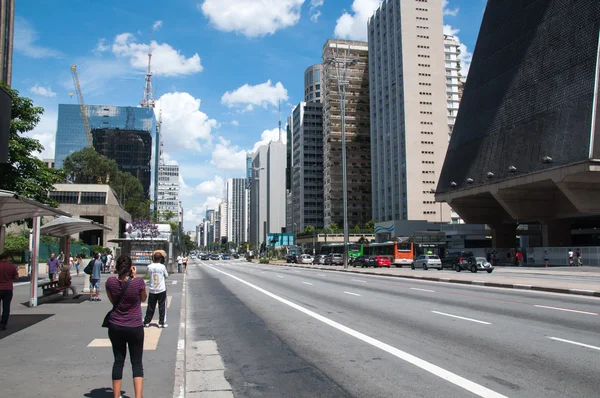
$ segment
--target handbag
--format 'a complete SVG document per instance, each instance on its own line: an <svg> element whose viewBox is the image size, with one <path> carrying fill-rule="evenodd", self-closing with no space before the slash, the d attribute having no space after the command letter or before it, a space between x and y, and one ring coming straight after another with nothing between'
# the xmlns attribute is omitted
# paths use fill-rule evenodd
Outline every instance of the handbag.
<svg viewBox="0 0 600 398"><path fill-rule="evenodd" d="M84 269L84 273L90 275L91 275L93 271L93 267L95 260L96 259L92 259Z"/></svg>
<svg viewBox="0 0 600 398"><path fill-rule="evenodd" d="M107 328L109 327L109 318L111 313L116 309L120 302L122 298L130 283L134 278L132 277L131 276L122 289L121 292L117 298L115 300L113 304L113 308L106 314L104 320L102 324L102 327Z"/></svg>

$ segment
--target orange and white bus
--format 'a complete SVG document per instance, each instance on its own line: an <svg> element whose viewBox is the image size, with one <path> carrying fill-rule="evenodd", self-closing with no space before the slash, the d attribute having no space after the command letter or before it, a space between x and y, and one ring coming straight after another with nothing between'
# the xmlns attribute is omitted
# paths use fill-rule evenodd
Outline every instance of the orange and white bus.
<svg viewBox="0 0 600 398"><path fill-rule="evenodd" d="M386 242L384 243L374 243L365 245L365 254L374 255L382 255L390 258L390 262L397 267L400 267L404 265L411 265L416 257L414 242Z"/></svg>

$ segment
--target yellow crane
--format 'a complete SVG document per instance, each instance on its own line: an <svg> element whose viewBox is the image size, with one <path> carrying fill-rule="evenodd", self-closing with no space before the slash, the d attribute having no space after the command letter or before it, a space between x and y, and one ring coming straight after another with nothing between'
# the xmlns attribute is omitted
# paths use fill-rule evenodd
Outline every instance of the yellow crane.
<svg viewBox="0 0 600 398"><path fill-rule="evenodd" d="M89 125L89 121L87 113L87 109L85 105L81 88L78 77L76 65L71 65L70 67L75 88L78 99L78 102L80 107L80 111L86 135L87 135L89 147L94 149L93 143L93 139ZM98 184L103 184L102 179L99 175L97 178ZM106 180L107 184L109 180L109 176L107 173Z"/></svg>

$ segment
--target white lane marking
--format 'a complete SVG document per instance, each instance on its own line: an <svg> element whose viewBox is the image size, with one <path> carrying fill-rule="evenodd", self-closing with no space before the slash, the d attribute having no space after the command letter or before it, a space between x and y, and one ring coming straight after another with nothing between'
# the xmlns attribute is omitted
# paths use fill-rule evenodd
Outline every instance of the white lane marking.
<svg viewBox="0 0 600 398"><path fill-rule="evenodd" d="M345 294L347 294L355 296L360 296L362 295L350 292L344 291Z"/></svg>
<svg viewBox="0 0 600 398"><path fill-rule="evenodd" d="M177 349L179 350L183 350L185 347L185 340L181 339L183 340L179 340L177 345Z"/></svg>
<svg viewBox="0 0 600 398"><path fill-rule="evenodd" d="M325 276L325 274L316 274L319 276Z"/></svg>
<svg viewBox="0 0 600 398"><path fill-rule="evenodd" d="M172 281L172 285L176 285L177 283L177 281Z"/></svg>
<svg viewBox="0 0 600 398"><path fill-rule="evenodd" d="M277 277L281 278L285 278L281 275L277 275Z"/></svg>
<svg viewBox="0 0 600 398"><path fill-rule="evenodd" d="M435 311L430 311L433 313L441 315L455 318L469 321L482 324L490 325L491 323L483 321L481 321L470 318L463 317L446 313Z"/></svg>
<svg viewBox="0 0 600 398"><path fill-rule="evenodd" d="M265 274L266 273L261 271L261 274Z"/></svg>
<svg viewBox="0 0 600 398"><path fill-rule="evenodd" d="M409 288L412 290L427 292L431 292L432 293L436 291L432 290L418 288Z"/></svg>
<svg viewBox="0 0 600 398"><path fill-rule="evenodd" d="M535 307L549 309L557 310L562 311L578 313L589 315L598 315L597 313L589 312L585 311L575 310L557 307L548 306L538 305L534 305Z"/></svg>
<svg viewBox="0 0 600 398"><path fill-rule="evenodd" d="M595 346L577 342L569 340L561 339L562 338L552 337L548 336L548 338L553 340L571 344L593 349L598 350L600 351L600 347Z"/></svg>
<svg viewBox="0 0 600 398"><path fill-rule="evenodd" d="M309 285L314 285L311 283L302 281L304 282L301 283Z"/></svg>
<svg viewBox="0 0 600 398"><path fill-rule="evenodd" d="M357 331L325 317L259 287L231 274L209 266L213 270L228 276L272 298L336 329L384 351L392 355L455 385L460 387L478 396L488 398L507 398L507 397L484 386L476 383L429 362L387 344Z"/></svg>
<svg viewBox="0 0 600 398"><path fill-rule="evenodd" d="M367 281L362 280L352 279L352 281L363 283L367 283Z"/></svg>

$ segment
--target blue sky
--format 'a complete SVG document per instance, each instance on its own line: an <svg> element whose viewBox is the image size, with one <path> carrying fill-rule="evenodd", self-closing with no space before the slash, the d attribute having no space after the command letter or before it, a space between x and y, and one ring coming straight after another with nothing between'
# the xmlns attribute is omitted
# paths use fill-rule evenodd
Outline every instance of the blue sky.
<svg viewBox="0 0 600 398"><path fill-rule="evenodd" d="M293 106L303 99L303 73L307 66L320 62L322 44L331 37L365 40L366 20L379 5L379 0L173 0L158 7L152 2L137 0L120 1L112 0L19 0L16 6L12 86L47 111L32 136L39 139L46 148L41 157L53 157L58 103L76 103L69 65L77 65L86 104L135 105L141 102L149 43L152 36L154 87L157 107L162 109L165 146L168 161L177 163L181 166L185 229L191 230L202 219L206 206L214 208L222 195L224 178L244 177L245 153L276 137L278 120L277 103L280 98L283 126ZM456 33L461 42L466 65L476 40L486 0L428 0L445 2L444 24L446 33Z"/></svg>

